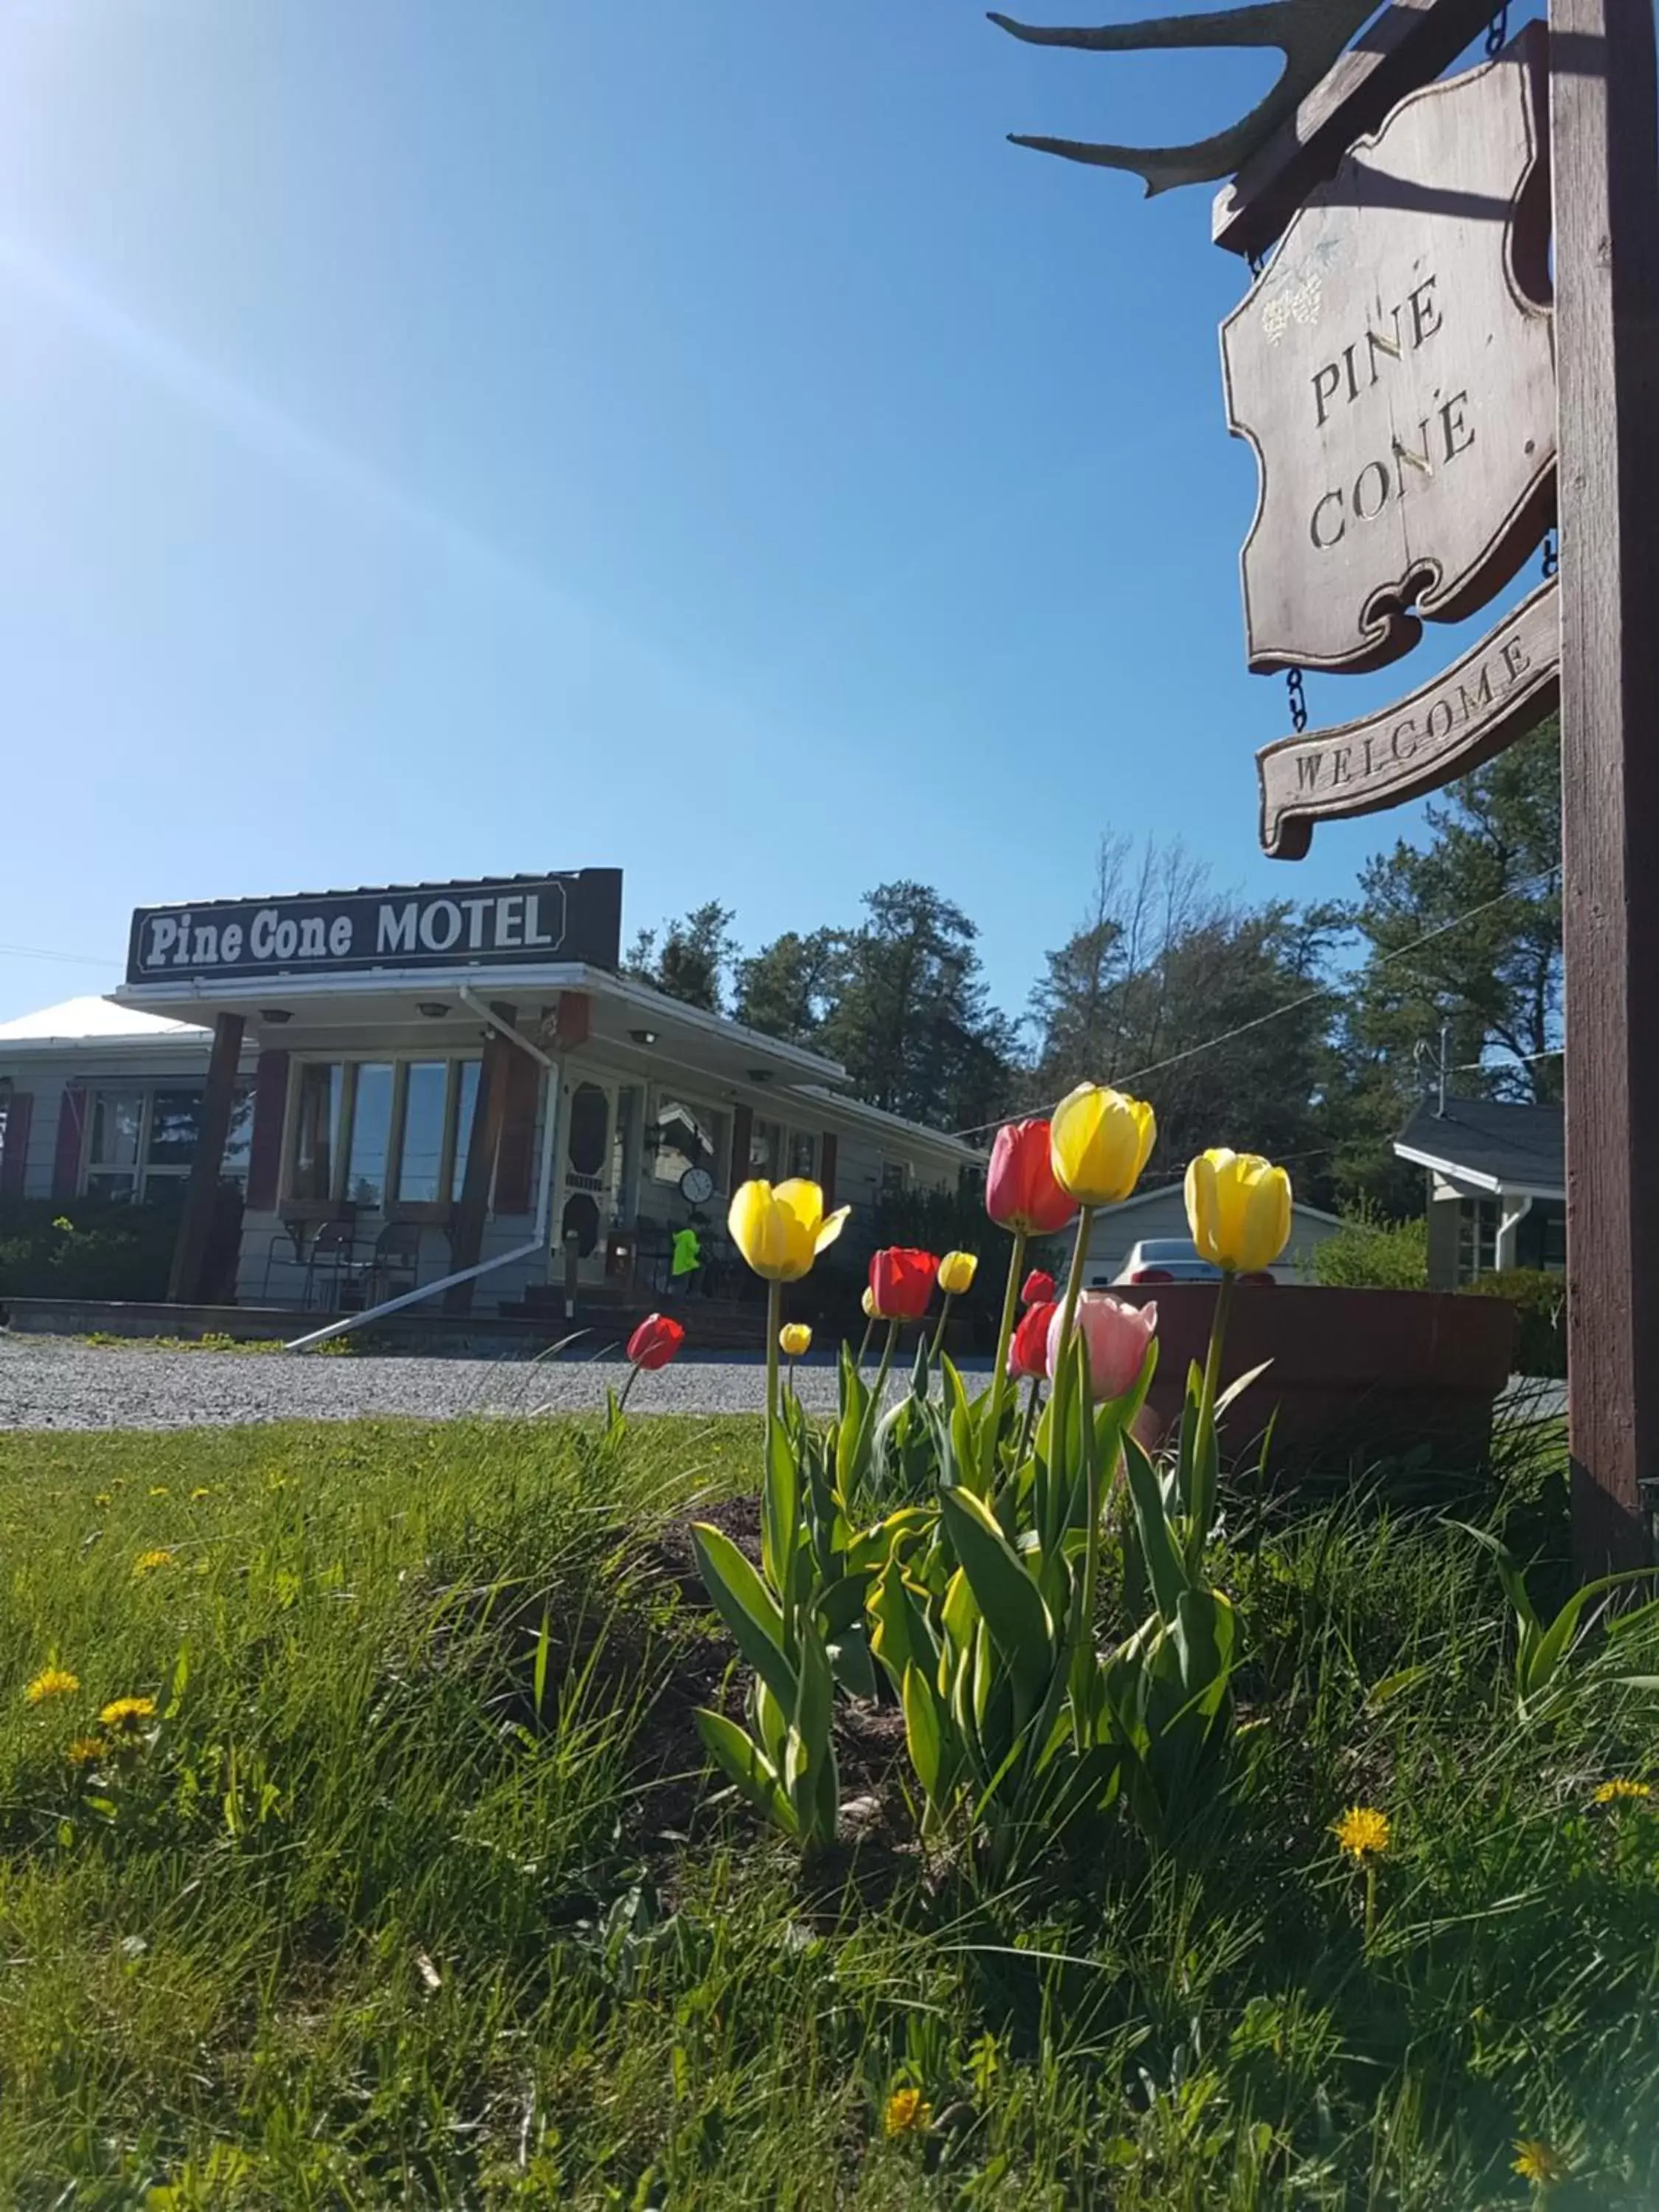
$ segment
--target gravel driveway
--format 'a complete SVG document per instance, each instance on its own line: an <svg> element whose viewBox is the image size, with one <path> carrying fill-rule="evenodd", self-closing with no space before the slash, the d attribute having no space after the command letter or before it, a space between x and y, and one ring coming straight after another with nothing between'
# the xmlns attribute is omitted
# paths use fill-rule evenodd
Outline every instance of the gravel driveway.
<svg viewBox="0 0 1659 2212"><path fill-rule="evenodd" d="M619 1388L627 1372L621 1361L529 1361L364 1356L331 1357L153 1351L138 1346L100 1347L67 1338L0 1334L0 1429L50 1430L155 1429L296 1419L347 1419L367 1416L404 1415L437 1419L484 1413L524 1413L544 1406L560 1411L602 1407L606 1383ZM761 1409L764 1376L760 1362L684 1358L667 1369L641 1376L630 1401L629 1413L754 1413ZM826 1410L835 1404L835 1370L827 1360L804 1364L797 1378L806 1403Z"/></svg>

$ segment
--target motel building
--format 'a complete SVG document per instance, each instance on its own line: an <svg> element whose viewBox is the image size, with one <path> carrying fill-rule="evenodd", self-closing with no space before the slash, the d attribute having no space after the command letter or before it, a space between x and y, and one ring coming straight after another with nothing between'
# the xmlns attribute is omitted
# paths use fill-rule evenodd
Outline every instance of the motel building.
<svg viewBox="0 0 1659 2212"><path fill-rule="evenodd" d="M869 1209L886 1192L953 1188L982 1158L965 1144L860 1102L837 1062L672 999L620 974L621 872L590 868L569 873L143 908L133 915L125 981L106 999L81 999L0 1025L0 1200L181 1202L167 1297L182 1306L271 1309L327 1319L399 1302L436 1314L528 1317L648 1308L665 1295L673 1233L696 1226L707 1264L693 1295L735 1299L746 1287L724 1225L731 1191L745 1178L813 1177L834 1202Z"/></svg>

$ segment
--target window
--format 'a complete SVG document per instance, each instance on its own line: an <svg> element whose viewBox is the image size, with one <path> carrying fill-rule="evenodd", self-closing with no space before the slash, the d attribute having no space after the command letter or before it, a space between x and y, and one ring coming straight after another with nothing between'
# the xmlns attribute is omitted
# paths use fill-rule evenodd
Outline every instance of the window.
<svg viewBox="0 0 1659 2212"><path fill-rule="evenodd" d="M654 1181L675 1186L693 1166L706 1169L719 1187L726 1183L728 1159L726 1115L696 1103L665 1096L659 1097L650 1129L651 1150L650 1173Z"/></svg>
<svg viewBox="0 0 1659 2212"><path fill-rule="evenodd" d="M92 1092L82 1188L87 1194L118 1202L153 1202L182 1195L199 1147L204 1099L202 1086L167 1085L101 1089ZM251 1152L252 1104L251 1091L240 1087L234 1094L221 1172L222 1181L245 1182Z"/></svg>
<svg viewBox="0 0 1659 2212"><path fill-rule="evenodd" d="M347 1202L365 1212L450 1205L460 1199L482 1065L476 1060L302 1063L300 1072L289 1185L289 1198L308 1203Z"/></svg>
<svg viewBox="0 0 1659 2212"><path fill-rule="evenodd" d="M795 1132L792 1134L789 1154L791 1176L810 1180L816 1179L817 1143L816 1136L810 1133Z"/></svg>
<svg viewBox="0 0 1659 2212"><path fill-rule="evenodd" d="M750 1174L751 1177L775 1182L782 1179L784 1152L783 1132L781 1123L757 1117L752 1125L750 1151Z"/></svg>
<svg viewBox="0 0 1659 2212"><path fill-rule="evenodd" d="M908 1170L907 1164L902 1160L884 1159L881 1169L881 1194L884 1198L902 1195L908 1185Z"/></svg>
<svg viewBox="0 0 1659 2212"><path fill-rule="evenodd" d="M1458 1279L1468 1282L1494 1269L1499 1206L1497 1200L1465 1198L1461 1203L1459 1224Z"/></svg>

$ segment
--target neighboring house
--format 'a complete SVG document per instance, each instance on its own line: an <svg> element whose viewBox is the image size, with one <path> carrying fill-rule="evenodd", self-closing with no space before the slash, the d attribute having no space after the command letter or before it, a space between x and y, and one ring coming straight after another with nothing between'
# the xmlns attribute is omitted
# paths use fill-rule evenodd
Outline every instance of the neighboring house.
<svg viewBox="0 0 1659 2212"><path fill-rule="evenodd" d="M1146 1239L1188 1237L1191 1233L1186 1213L1183 1182L1142 1190L1121 1205L1100 1210L1092 1222L1086 1278L1089 1287L1104 1287L1115 1279L1133 1245ZM1339 1218L1298 1201L1294 1201L1291 1238L1279 1263L1271 1271L1279 1281L1311 1283L1316 1279L1313 1255L1317 1246L1343 1226Z"/></svg>
<svg viewBox="0 0 1659 2212"><path fill-rule="evenodd" d="M1493 1272L1518 1267L1564 1273L1566 1251L1564 1116L1560 1107L1448 1097L1442 1105L1428 1100L1417 1109L1393 1146L1397 1158L1425 1169L1428 1178L1428 1263L1430 1286L1449 1290Z"/></svg>

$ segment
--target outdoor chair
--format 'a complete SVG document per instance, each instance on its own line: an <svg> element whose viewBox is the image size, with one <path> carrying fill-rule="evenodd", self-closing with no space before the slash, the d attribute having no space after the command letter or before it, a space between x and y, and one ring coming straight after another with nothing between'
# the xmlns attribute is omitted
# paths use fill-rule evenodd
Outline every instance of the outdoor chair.
<svg viewBox="0 0 1659 2212"><path fill-rule="evenodd" d="M422 1227L416 1222L392 1222L382 1228L376 1241L368 1273L367 1303L371 1307L418 1286Z"/></svg>
<svg viewBox="0 0 1659 2212"><path fill-rule="evenodd" d="M362 1285L374 1264L357 1258L356 1224L349 1220L332 1220L321 1224L312 1240L307 1257L303 1303L307 1310L319 1304L315 1295L319 1278L326 1276L328 1295L325 1303L331 1310L344 1310L343 1291L356 1291L357 1303L361 1304Z"/></svg>

